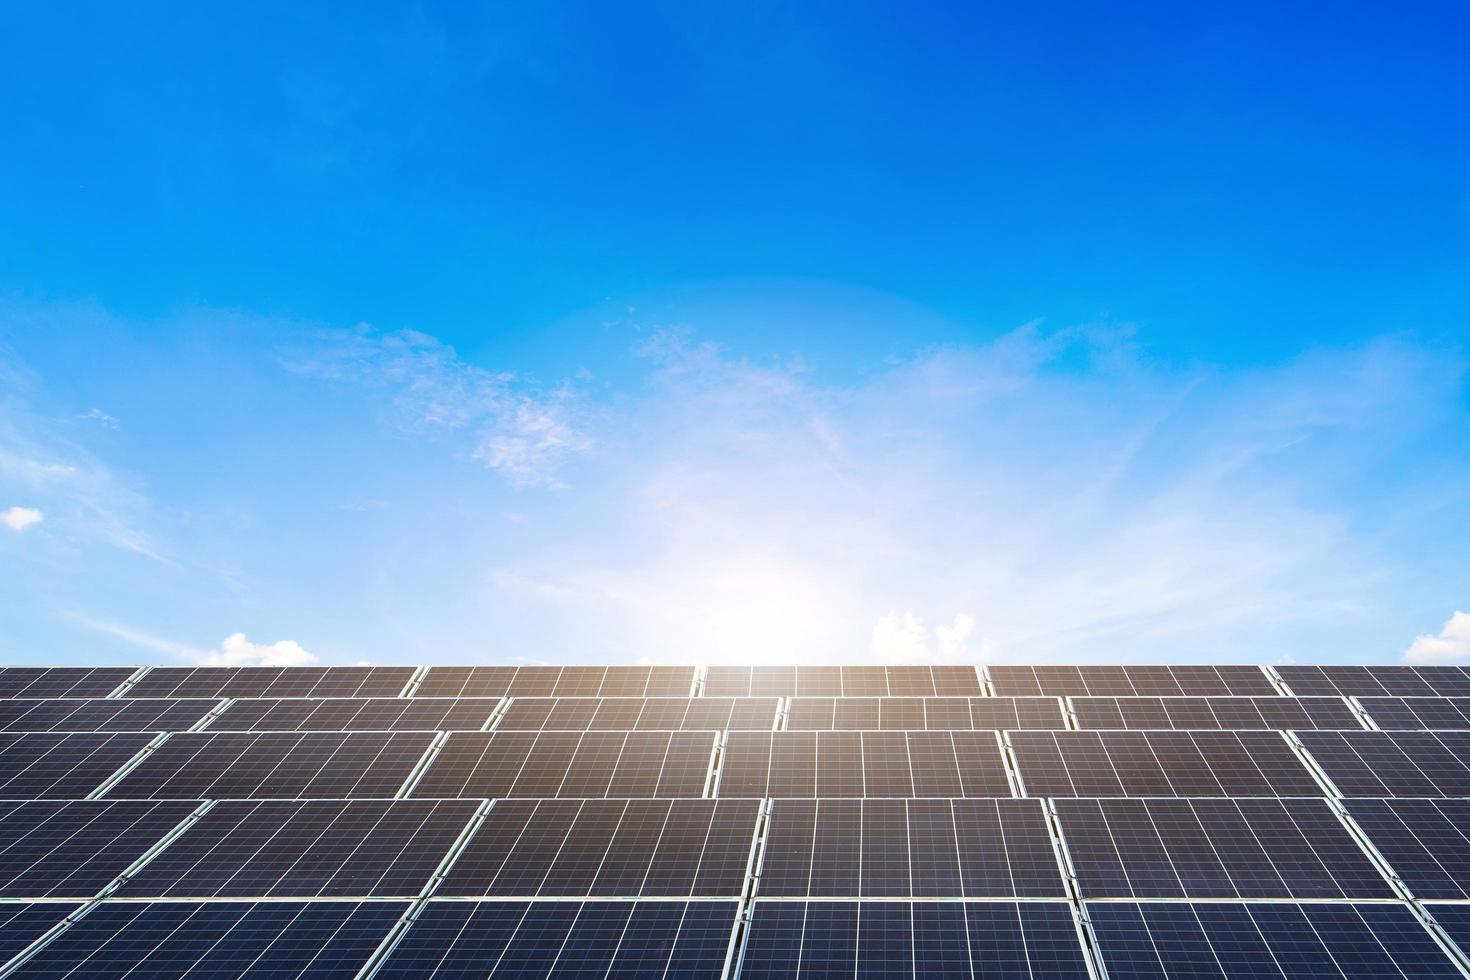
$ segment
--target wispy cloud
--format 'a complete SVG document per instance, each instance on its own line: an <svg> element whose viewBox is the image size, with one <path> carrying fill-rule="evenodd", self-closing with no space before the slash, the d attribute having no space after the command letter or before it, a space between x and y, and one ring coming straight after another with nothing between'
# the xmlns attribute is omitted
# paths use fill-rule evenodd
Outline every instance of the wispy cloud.
<svg viewBox="0 0 1470 980"><path fill-rule="evenodd" d="M1410 662L1427 664L1440 663L1470 658L1470 612L1456 611L1438 634L1422 634L1417 636L1405 653L1405 658Z"/></svg>
<svg viewBox="0 0 1470 980"><path fill-rule="evenodd" d="M0 513L0 523L14 531L20 532L43 521L44 516L41 509L16 506L12 506L7 510Z"/></svg>

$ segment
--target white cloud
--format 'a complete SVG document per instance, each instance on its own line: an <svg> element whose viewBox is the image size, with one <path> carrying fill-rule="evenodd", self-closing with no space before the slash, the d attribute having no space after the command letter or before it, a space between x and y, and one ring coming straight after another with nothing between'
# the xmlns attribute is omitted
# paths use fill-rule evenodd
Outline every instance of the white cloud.
<svg viewBox="0 0 1470 980"><path fill-rule="evenodd" d="M44 515L40 509L14 506L0 514L0 523L15 531L20 532L43 521Z"/></svg>
<svg viewBox="0 0 1470 980"><path fill-rule="evenodd" d="M963 613L956 614L951 625L940 625L931 633L919 617L911 612L900 613L891 610L874 625L870 643L870 652L876 660L888 662L962 661L975 657L985 658L989 655L988 644L984 644L972 654L970 642L976 625L974 617Z"/></svg>
<svg viewBox="0 0 1470 980"><path fill-rule="evenodd" d="M1411 662L1431 664L1470 658L1470 612L1456 611L1438 634L1420 634L1405 652L1405 658Z"/></svg>
<svg viewBox="0 0 1470 980"><path fill-rule="evenodd" d="M118 419L108 414L97 408L93 408L79 416L83 419L94 421L105 428L112 429L118 427Z"/></svg>
<svg viewBox="0 0 1470 980"><path fill-rule="evenodd" d="M251 643L243 633L234 633L224 639L218 649L206 652L194 658L192 662L206 666L275 666L280 667L305 666L316 662L316 656L308 652L296 641L284 640L269 644Z"/></svg>

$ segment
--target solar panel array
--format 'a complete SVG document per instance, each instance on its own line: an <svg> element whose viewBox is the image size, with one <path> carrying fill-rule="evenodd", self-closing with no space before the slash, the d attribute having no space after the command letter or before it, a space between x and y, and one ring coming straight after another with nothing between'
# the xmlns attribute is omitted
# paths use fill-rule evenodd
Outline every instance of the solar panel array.
<svg viewBox="0 0 1470 980"><path fill-rule="evenodd" d="M1470 978L1470 673L1458 667L489 666L406 668L0 668L0 980L5 977L680 978L1178 978Z"/></svg>

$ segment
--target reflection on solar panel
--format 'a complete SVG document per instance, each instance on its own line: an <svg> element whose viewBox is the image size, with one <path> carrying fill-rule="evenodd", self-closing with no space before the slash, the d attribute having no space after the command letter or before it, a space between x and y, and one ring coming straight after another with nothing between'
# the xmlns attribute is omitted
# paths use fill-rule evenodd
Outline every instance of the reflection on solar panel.
<svg viewBox="0 0 1470 980"><path fill-rule="evenodd" d="M431 734L344 733L204 733L172 735L106 794L113 798L199 799L264 798L391 798L398 791L430 745Z"/></svg>
<svg viewBox="0 0 1470 980"><path fill-rule="evenodd" d="M715 740L713 732L633 732L541 733L453 733L413 792L414 797L701 797Z"/></svg>
<svg viewBox="0 0 1470 980"><path fill-rule="evenodd" d="M1027 796L1090 797L1145 796L1209 797L1224 796L1317 796L1322 791L1282 737L1274 732L1170 732L1019 732L1010 734Z"/></svg>
<svg viewBox="0 0 1470 980"><path fill-rule="evenodd" d="M0 799L83 799L138 753L151 740L147 734L11 734L0 734Z"/></svg>
<svg viewBox="0 0 1470 980"><path fill-rule="evenodd" d="M1276 978L1282 980L1301 978L1459 978L1460 973L1406 906L1386 904L1089 904L1088 912L1098 940L1099 953L1110 980L1121 978Z"/></svg>
<svg viewBox="0 0 1470 980"><path fill-rule="evenodd" d="M1012 795L996 735L984 732L733 732L728 735L719 785L720 797L987 797Z"/></svg>
<svg viewBox="0 0 1470 980"><path fill-rule="evenodd" d="M1459 666L1330 666L1289 665L1275 668L1295 696L1322 695L1365 696L1470 696L1470 675Z"/></svg>
<svg viewBox="0 0 1470 980"><path fill-rule="evenodd" d="M1421 899L1470 899L1470 800L1378 799L1346 800L1347 811L1415 897Z"/></svg>
<svg viewBox="0 0 1470 980"><path fill-rule="evenodd" d="M771 730L775 724L779 702L774 698L518 698L512 701L496 730L639 731L666 730L704 731L727 729Z"/></svg>
<svg viewBox="0 0 1470 980"><path fill-rule="evenodd" d="M694 667L641 666L579 667L526 666L522 667L432 667L414 693L424 697L548 696L565 697L683 697L691 695L695 674Z"/></svg>
<svg viewBox="0 0 1470 980"><path fill-rule="evenodd" d="M16 977L104 976L213 978L250 976L280 978L299 977L352 978L406 909L402 902L130 903L104 902L94 908L23 964Z"/></svg>
<svg viewBox="0 0 1470 980"><path fill-rule="evenodd" d="M42 732L148 731L153 732L186 730L206 715L218 702L206 699L194 700L159 699L68 699L0 700L0 730Z"/></svg>
<svg viewBox="0 0 1470 980"><path fill-rule="evenodd" d="M526 980L550 977L646 978L650 980L716 980L722 973L736 913L735 902L432 902L422 911L376 975L379 979L475 977Z"/></svg>
<svg viewBox="0 0 1470 980"><path fill-rule="evenodd" d="M1112 698L1083 697L1071 699L1080 729L1152 730L1222 730L1363 729L1361 722L1343 699L1334 697L1295 698L1285 697L1186 697L1164 698L1138 697Z"/></svg>
<svg viewBox="0 0 1470 980"><path fill-rule="evenodd" d="M1344 796L1470 796L1470 732L1359 732L1303 732L1298 736L1311 755Z"/></svg>
<svg viewBox="0 0 1470 980"><path fill-rule="evenodd" d="M1066 727L1059 700L1052 698L1016 698L994 697L957 698L942 697L926 698L796 698L791 701L786 728L790 730L969 730L1056 729Z"/></svg>
<svg viewBox="0 0 1470 980"><path fill-rule="evenodd" d="M1062 799L1055 804L1083 898L1393 898L1395 893L1324 800L1200 800Z"/></svg>
<svg viewBox="0 0 1470 980"><path fill-rule="evenodd" d="M775 800L772 805L758 892L762 897L817 897L1062 898L1066 895L1058 858L1040 801L999 799L995 800Z"/></svg>
<svg viewBox="0 0 1470 980"><path fill-rule="evenodd" d="M97 895L196 809L193 802L117 801L73 802L0 802L0 898L89 898Z"/></svg>
<svg viewBox="0 0 1470 980"><path fill-rule="evenodd" d="M7 698L105 698L126 681L135 672L131 667L61 668L33 667L0 667L0 697Z"/></svg>
<svg viewBox="0 0 1470 980"><path fill-rule="evenodd" d="M218 803L117 892L121 896L169 898L239 897L416 897L468 824L478 805L471 801L240 801Z"/></svg>
<svg viewBox="0 0 1470 980"><path fill-rule="evenodd" d="M413 668L387 667L276 668L272 667L153 668L126 693L131 697L397 697L413 675Z"/></svg>
<svg viewBox="0 0 1470 980"><path fill-rule="evenodd" d="M1017 696L1038 695L1061 696L1222 696L1233 695L1270 696L1279 693L1258 666L1093 666L1017 667L997 666L989 668L995 694Z"/></svg>
<svg viewBox="0 0 1470 980"><path fill-rule="evenodd" d="M1363 697L1358 700L1377 727L1384 730L1470 729L1470 697L1445 698L1441 697Z"/></svg>
<svg viewBox="0 0 1470 980"><path fill-rule="evenodd" d="M836 667L715 667L707 668L703 694L707 696L894 697L915 696L968 696L985 694L975 668L942 666Z"/></svg>
<svg viewBox="0 0 1470 980"><path fill-rule="evenodd" d="M496 803L486 820L457 861L438 893L442 896L699 896L736 898L741 894L755 837L758 800L504 800Z"/></svg>
<svg viewBox="0 0 1470 980"><path fill-rule="evenodd" d="M475 730L483 728L501 701L496 698L476 699L380 698L335 698L331 699L237 699L209 726L210 730L247 731L402 731Z"/></svg>
<svg viewBox="0 0 1470 980"><path fill-rule="evenodd" d="M756 901L740 976L751 980L802 977L959 977L1046 980L1084 980L1089 976L1069 905L1059 903L821 902Z"/></svg>

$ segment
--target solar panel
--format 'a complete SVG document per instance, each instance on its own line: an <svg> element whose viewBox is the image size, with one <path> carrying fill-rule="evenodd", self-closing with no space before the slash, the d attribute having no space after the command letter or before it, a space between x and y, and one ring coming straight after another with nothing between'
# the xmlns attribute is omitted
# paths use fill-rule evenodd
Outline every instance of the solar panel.
<svg viewBox="0 0 1470 980"><path fill-rule="evenodd" d="M934 696L978 696L984 694L975 668L952 666L822 667L815 666L738 667L713 666L706 669L704 696L738 697L759 696L841 697Z"/></svg>
<svg viewBox="0 0 1470 980"><path fill-rule="evenodd" d="M1344 796L1388 796L1401 797L1470 796L1470 732L1358 732L1302 732L1298 736L1310 754Z"/></svg>
<svg viewBox="0 0 1470 980"><path fill-rule="evenodd" d="M1324 800L1059 799L1055 806L1083 898L1303 898L1395 898L1393 890Z"/></svg>
<svg viewBox="0 0 1470 980"><path fill-rule="evenodd" d="M846 901L761 901L755 902L739 976L748 980L787 980L794 977L959 977L989 980L1086 980L1089 975L1070 907L1064 903Z"/></svg>
<svg viewBox="0 0 1470 980"><path fill-rule="evenodd" d="M280 897L291 898L352 897L417 897L468 824L478 805L471 801L265 801L221 801L118 890L118 896L158 898Z"/></svg>
<svg viewBox="0 0 1470 980"><path fill-rule="evenodd" d="M772 801L758 888L762 897L1062 898L1066 895L1058 859L1039 800L814 800L784 799Z"/></svg>
<svg viewBox="0 0 1470 980"><path fill-rule="evenodd" d="M404 667L159 667L151 670L125 693L129 697L397 697L413 675L414 668Z"/></svg>
<svg viewBox="0 0 1470 980"><path fill-rule="evenodd" d="M1322 790L1279 733L1243 731L1163 732L1015 732L1010 736L1027 796L1086 797L1153 796L1205 797L1228 796L1316 796Z"/></svg>
<svg viewBox="0 0 1470 980"><path fill-rule="evenodd" d="M1039 666L1035 667L993 666L989 670L995 694L1013 696L1043 695L1054 696L1226 696L1230 695L1271 696L1278 693L1258 666Z"/></svg>
<svg viewBox="0 0 1470 980"><path fill-rule="evenodd" d="M1463 957L1470 948L1470 905L1446 904L1435 903L1422 906L1430 915L1434 921L1460 950Z"/></svg>
<svg viewBox="0 0 1470 980"><path fill-rule="evenodd" d="M702 797L715 740L713 732L496 732L492 733L452 733L412 794L417 797Z"/></svg>
<svg viewBox="0 0 1470 980"><path fill-rule="evenodd" d="M393 798L429 747L432 735L411 733L259 733L203 732L172 735L107 793L112 798L202 799L261 798Z"/></svg>
<svg viewBox="0 0 1470 980"><path fill-rule="evenodd" d="M112 734L0 733L0 799L78 799L86 797L150 742L148 734Z"/></svg>
<svg viewBox="0 0 1470 980"><path fill-rule="evenodd" d="M415 696L452 697L548 696L625 697L688 697L694 683L694 668L669 666L562 667L547 666L431 667L415 691Z"/></svg>
<svg viewBox="0 0 1470 980"><path fill-rule="evenodd" d="M106 698L135 672L132 667L4 667L0 669L0 698Z"/></svg>
<svg viewBox="0 0 1470 980"><path fill-rule="evenodd" d="M1470 801L1442 799L1359 799L1344 801L1349 814L1417 899L1470 899Z"/></svg>
<svg viewBox="0 0 1470 980"><path fill-rule="evenodd" d="M555 897L560 896L737 897L741 894L755 836L758 807L757 800L506 800L498 801L457 860L437 894L441 896Z"/></svg>
<svg viewBox="0 0 1470 980"><path fill-rule="evenodd" d="M1286 665L1276 668L1293 695L1394 696L1470 696L1470 675L1460 666L1338 666Z"/></svg>
<svg viewBox="0 0 1470 980"><path fill-rule="evenodd" d="M186 730L201 719L219 703L213 700L141 699L64 699L0 700L0 730L42 732L148 731L153 732Z"/></svg>
<svg viewBox="0 0 1470 980"><path fill-rule="evenodd" d="M1349 980L1372 978L1459 978L1461 974L1408 908L1400 904L1188 903L1150 904L1089 903L1088 912L1097 941L1099 954L1110 980L1202 980L1206 978L1315 978Z"/></svg>
<svg viewBox="0 0 1470 980"><path fill-rule="evenodd" d="M988 797L1012 795L996 735L986 732L778 732L730 732L727 738L718 790L719 797Z"/></svg>
<svg viewBox="0 0 1470 980"><path fill-rule="evenodd" d="M844 697L840 698L795 698L791 700L786 726L787 730L963 730L1058 729L1066 727L1059 701L1055 698L959 697Z"/></svg>
<svg viewBox="0 0 1470 980"><path fill-rule="evenodd" d="M414 698L236 699L208 728L213 731L401 731L477 730L482 729L501 702L498 698Z"/></svg>
<svg viewBox="0 0 1470 980"><path fill-rule="evenodd" d="M639 731L666 730L706 731L727 729L771 730L775 724L779 702L774 698L530 698L516 697L510 705L496 730Z"/></svg>
<svg viewBox="0 0 1470 980"><path fill-rule="evenodd" d="M152 903L104 902L91 910L25 962L15 977L127 977L171 978L270 977L353 978L406 909L404 902L278 902Z"/></svg>
<svg viewBox="0 0 1470 980"><path fill-rule="evenodd" d="M7 902L0 906L0 969L4 968L7 963L68 916L79 909L79 905L67 903L33 903Z"/></svg>
<svg viewBox="0 0 1470 980"><path fill-rule="evenodd" d="M1470 729L1470 697L1361 697L1359 702L1377 727L1384 730L1439 730Z"/></svg>
<svg viewBox="0 0 1470 980"><path fill-rule="evenodd" d="M583 902L435 901L427 904L375 974L379 980L477 977L489 980L533 980L550 977L595 977L610 980L717 980L723 971L736 913L735 902Z"/></svg>
<svg viewBox="0 0 1470 980"><path fill-rule="evenodd" d="M0 802L0 899L89 898L97 895L187 817L196 805L191 802L128 801L24 802Z"/></svg>
<svg viewBox="0 0 1470 980"><path fill-rule="evenodd" d="M1081 697L1071 699L1080 729L1159 730L1220 730L1363 729L1362 723L1341 697L1236 697L1127 697L1115 698Z"/></svg>

